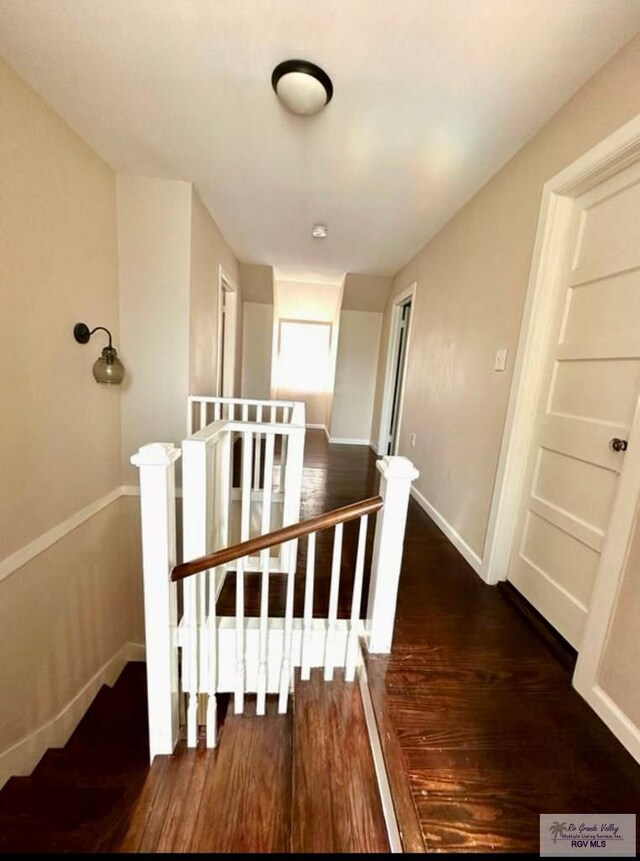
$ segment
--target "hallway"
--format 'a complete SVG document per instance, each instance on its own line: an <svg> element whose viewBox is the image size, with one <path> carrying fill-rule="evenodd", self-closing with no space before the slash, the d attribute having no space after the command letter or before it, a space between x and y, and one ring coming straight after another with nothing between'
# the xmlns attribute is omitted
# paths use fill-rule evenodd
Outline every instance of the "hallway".
<svg viewBox="0 0 640 861"><path fill-rule="evenodd" d="M389 723L395 730L427 852L484 851L539 851L539 813L568 812L637 813L640 794L640 768L571 686L569 670L501 589L485 585L413 499L410 503L392 656L369 661L369 678L386 702ZM304 516L372 494L376 490L375 458L371 449L328 445L320 431L307 432Z"/></svg>
<svg viewBox="0 0 640 861"><path fill-rule="evenodd" d="M405 852L528 852L539 853L539 813L635 813L640 792L640 768L571 686L568 665L501 589L485 586L415 502L410 502L393 655L368 657L367 672L385 754ZM243 805L227 798L229 809L216 826L204 813L207 786L214 786L221 749L185 752L182 741L176 757L162 757L148 770L143 667L130 664L118 683L119 694L104 688L65 749L47 752L33 777L12 779L0 797L0 851L174 851L196 846L206 824L204 846L246 846L247 839L281 847L266 815L251 815L256 804L273 814L276 779L283 780L284 769L275 767L274 752L280 735L263 735L273 725L256 721L271 777L265 780L254 756L240 786ZM373 495L379 485L374 456L369 448L328 444L322 431L308 431L305 452L302 518ZM317 813L306 817L311 837L319 826ZM333 795L318 790L318 781L313 782L319 805ZM315 757L334 778L339 768ZM353 552L352 541L345 542L345 555ZM289 717L275 716L267 720L289 721ZM245 792L246 780L251 780L252 792Z"/></svg>

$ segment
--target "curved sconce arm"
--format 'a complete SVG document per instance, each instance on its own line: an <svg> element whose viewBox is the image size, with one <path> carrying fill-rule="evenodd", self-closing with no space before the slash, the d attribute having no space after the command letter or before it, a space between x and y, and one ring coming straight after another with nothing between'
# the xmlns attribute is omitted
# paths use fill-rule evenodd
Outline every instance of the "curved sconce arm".
<svg viewBox="0 0 640 861"><path fill-rule="evenodd" d="M106 327L98 326L90 330L85 323L80 322L75 324L73 331L75 340L81 344L86 344L96 331L104 331L108 336L108 346L104 347L100 356L94 364L93 369L94 378L100 383L106 383L119 385L124 378L125 369L117 354L117 350L113 347L111 333Z"/></svg>

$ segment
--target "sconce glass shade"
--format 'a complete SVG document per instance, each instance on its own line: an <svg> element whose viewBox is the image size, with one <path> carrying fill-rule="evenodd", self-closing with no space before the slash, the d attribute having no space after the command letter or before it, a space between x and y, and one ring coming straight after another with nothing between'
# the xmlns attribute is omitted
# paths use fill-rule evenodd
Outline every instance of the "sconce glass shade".
<svg viewBox="0 0 640 861"><path fill-rule="evenodd" d="M88 343L92 335L99 330L105 332L109 339L108 346L102 349L101 355L93 365L93 376L98 383L121 384L125 375L125 369L117 354L116 350L112 344L112 337L110 331L104 327L98 326L91 330L85 323L80 322L75 324L73 331L75 340L82 345Z"/></svg>
<svg viewBox="0 0 640 861"><path fill-rule="evenodd" d="M115 348L107 346L102 351L101 355L96 361L93 366L93 373L95 380L99 383L118 384L122 383L125 373L125 369L118 356Z"/></svg>

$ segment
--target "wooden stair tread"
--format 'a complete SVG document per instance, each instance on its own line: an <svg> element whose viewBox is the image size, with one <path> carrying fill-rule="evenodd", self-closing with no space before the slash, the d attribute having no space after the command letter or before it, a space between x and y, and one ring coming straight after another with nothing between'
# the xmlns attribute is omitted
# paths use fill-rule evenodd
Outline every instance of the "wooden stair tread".
<svg viewBox="0 0 640 861"><path fill-rule="evenodd" d="M275 713L275 702L269 701L266 715L258 717L251 713L227 716L221 732L217 759L210 762L190 850L194 852L288 852L290 831L289 812L291 808L291 714L279 715Z"/></svg>
<svg viewBox="0 0 640 861"><path fill-rule="evenodd" d="M333 682L325 683L321 670L312 670L310 681L303 682L296 678L293 715L293 774L291 851L295 853L342 852L388 852L389 848L360 695L357 682L345 682L337 670Z"/></svg>

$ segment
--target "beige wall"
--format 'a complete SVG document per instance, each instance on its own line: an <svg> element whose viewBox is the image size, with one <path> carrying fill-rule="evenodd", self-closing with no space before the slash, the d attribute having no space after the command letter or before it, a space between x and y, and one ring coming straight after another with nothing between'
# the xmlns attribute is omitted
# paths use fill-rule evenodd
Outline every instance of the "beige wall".
<svg viewBox="0 0 640 861"><path fill-rule="evenodd" d="M141 445L158 441L179 443L186 433L186 400L189 384L189 303L190 299L191 183L120 175L118 179L118 211L121 343L122 355L129 372L122 390L122 483L138 485L138 471L129 464L129 458Z"/></svg>
<svg viewBox="0 0 640 861"><path fill-rule="evenodd" d="M238 260L222 234L216 222L202 202L194 188L192 202L191 272L190 313L190 394L216 394L219 285L219 267L237 288L236 301L236 331L234 385L234 394L239 397L241 386L243 323L243 291Z"/></svg>
<svg viewBox="0 0 640 861"><path fill-rule="evenodd" d="M373 312L342 310L340 317L340 328L336 366L333 406L330 429L330 439L357 441L369 443L371 436L371 428L382 318L382 314Z"/></svg>
<svg viewBox="0 0 640 861"><path fill-rule="evenodd" d="M253 264L239 263L239 274L244 300L247 302L265 304L273 304L274 300L274 274L272 266Z"/></svg>
<svg viewBox="0 0 640 861"><path fill-rule="evenodd" d="M383 312L387 304L393 279L389 277L367 275L352 273L348 273L345 277L342 310L378 312Z"/></svg>
<svg viewBox="0 0 640 861"><path fill-rule="evenodd" d="M243 339L242 383L241 390L242 397L270 399L272 348L273 324L273 305L245 301L243 308L244 312Z"/></svg>
<svg viewBox="0 0 640 861"><path fill-rule="evenodd" d="M482 557L511 377L531 259L542 187L545 181L640 111L640 36L634 39L566 104L537 135L401 270L393 281L393 296L416 280L418 284L414 313L413 338L408 364L400 452L411 457L421 473L416 487L477 555ZM492 371L496 350L509 349L507 373ZM386 356L389 315L388 307L383 326L382 362ZM383 375L378 380L375 429L377 435ZM417 433L416 448L408 448L410 433Z"/></svg>
<svg viewBox="0 0 640 861"><path fill-rule="evenodd" d="M3 642L0 658L0 688L2 692L2 719L0 723L0 754L52 720L64 709L88 681L128 642L144 642L139 570L132 570L121 544L127 505L137 501L121 497L0 583L0 626ZM127 516L131 528L136 520ZM0 763L0 784L4 775Z"/></svg>
<svg viewBox="0 0 640 861"><path fill-rule="evenodd" d="M120 389L95 384L91 368L105 342L98 332L87 346L79 346L71 336L74 322L110 327L116 347L120 347L115 174L0 60L0 177L2 220L0 232L0 341L2 348L0 431L0 562L17 551L30 553L33 541L120 486ZM121 540L122 500L116 500L24 564L6 562L0 588L0 690L3 704L0 725L0 784L5 777L3 763L19 761L6 750L18 745L20 763L29 762L19 744L53 720L127 641L141 641L140 583L134 558L126 553Z"/></svg>
<svg viewBox="0 0 640 861"><path fill-rule="evenodd" d="M90 326L104 325L112 330L115 344L119 347L117 248L115 213L115 179L112 171L5 64L0 62L0 164L2 223L0 231L0 341L2 348L0 431L0 560L119 484L120 422L119 389L95 384L91 367L107 340L98 332L87 346L78 345L71 334L76 321L84 321Z"/></svg>

